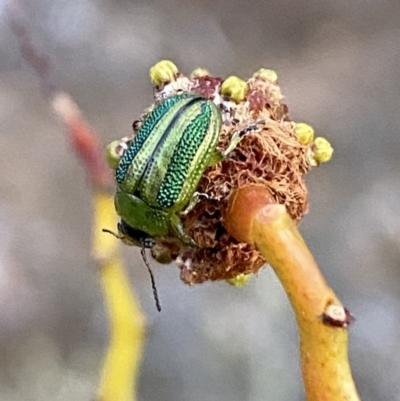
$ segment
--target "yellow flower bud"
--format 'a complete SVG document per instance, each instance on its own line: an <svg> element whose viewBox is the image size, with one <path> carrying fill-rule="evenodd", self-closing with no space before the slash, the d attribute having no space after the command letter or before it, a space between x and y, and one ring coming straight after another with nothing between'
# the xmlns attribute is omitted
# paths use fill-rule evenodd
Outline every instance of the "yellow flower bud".
<svg viewBox="0 0 400 401"><path fill-rule="evenodd" d="M251 275L249 274L240 274L235 277L231 279L227 279L226 281L231 285L237 287L242 287L247 284L251 277Z"/></svg>
<svg viewBox="0 0 400 401"><path fill-rule="evenodd" d="M275 71L271 69L261 68L261 69L254 73L253 76L255 78L257 77L261 77L265 79L274 84L276 84L278 79L278 75L277 75L276 71Z"/></svg>
<svg viewBox="0 0 400 401"><path fill-rule="evenodd" d="M296 123L295 126L295 130L296 136L300 143L304 145L308 145L309 144L313 141L314 137L314 129L309 125L305 123Z"/></svg>
<svg viewBox="0 0 400 401"><path fill-rule="evenodd" d="M150 70L150 78L153 85L159 86L167 82L175 80L178 70L177 66L171 61L167 60L162 60L154 65Z"/></svg>
<svg viewBox="0 0 400 401"><path fill-rule="evenodd" d="M314 144L316 149L313 156L315 161L318 163L322 163L327 162L331 159L333 153L333 149L331 145L325 138L321 137L317 137L314 142Z"/></svg>
<svg viewBox="0 0 400 401"><path fill-rule="evenodd" d="M197 68L190 74L190 78L192 79L198 77L210 76L209 75L209 71L203 68Z"/></svg>
<svg viewBox="0 0 400 401"><path fill-rule="evenodd" d="M241 102L245 97L247 93L248 89L247 83L243 80L235 76L230 76L222 83L221 90L221 94L229 97L236 103Z"/></svg>
<svg viewBox="0 0 400 401"><path fill-rule="evenodd" d="M106 159L108 164L112 169L116 169L124 153L128 147L126 143L127 142L125 142L121 140L115 140L108 145L106 149Z"/></svg>

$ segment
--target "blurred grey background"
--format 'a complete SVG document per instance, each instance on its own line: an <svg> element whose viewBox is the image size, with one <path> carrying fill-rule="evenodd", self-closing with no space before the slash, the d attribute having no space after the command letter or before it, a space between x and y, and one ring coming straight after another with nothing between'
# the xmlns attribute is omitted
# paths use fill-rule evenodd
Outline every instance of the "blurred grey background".
<svg viewBox="0 0 400 401"><path fill-rule="evenodd" d="M350 358L355 379L363 401L400 400L400 160L400 1L336 0L227 1L21 0L32 39L52 60L57 83L72 96L105 142L130 134L131 123L151 101L152 95L147 69L162 58L172 59L187 74L199 65L223 77L234 73L245 78L261 67L276 68L293 120L312 123L319 135L328 137L335 149L333 161L309 173L310 209L300 228L330 284L357 318L350 330ZM16 40L8 26L5 0L0 2L0 401L93 400L108 336L108 324L95 267L90 257L91 197L82 167L71 151L62 126L57 122L33 72L21 58ZM235 289L222 282L188 288L180 282L176 267L154 267L163 309L162 314L156 311L146 270L136 250L125 249L126 264L148 320L148 339L139 381L139 400L276 401L304 399L298 357L298 343L293 314L283 291L272 271L266 268L243 289Z"/></svg>

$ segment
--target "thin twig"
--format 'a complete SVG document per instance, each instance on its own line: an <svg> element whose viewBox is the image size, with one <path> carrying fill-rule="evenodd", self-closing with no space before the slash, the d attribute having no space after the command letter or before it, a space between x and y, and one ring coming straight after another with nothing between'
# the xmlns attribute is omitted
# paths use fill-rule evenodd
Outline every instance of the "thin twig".
<svg viewBox="0 0 400 401"><path fill-rule="evenodd" d="M119 242L102 232L103 228L116 227L118 219L114 211L113 198L110 188L112 183L110 171L105 160L104 147L95 130L87 123L74 100L66 93L58 89L53 76L53 69L49 57L34 44L25 25L21 5L15 0L8 3L10 27L18 41L21 53L26 63L32 67L39 79L41 85L49 99L52 108L64 125L73 150L82 162L93 191L94 221L92 252L95 259L98 263L105 302L109 312L110 324L110 339L102 372L102 377L98 392L99 401L131 401L136 399L136 380L141 359L144 340L145 322L138 303L122 265Z"/></svg>

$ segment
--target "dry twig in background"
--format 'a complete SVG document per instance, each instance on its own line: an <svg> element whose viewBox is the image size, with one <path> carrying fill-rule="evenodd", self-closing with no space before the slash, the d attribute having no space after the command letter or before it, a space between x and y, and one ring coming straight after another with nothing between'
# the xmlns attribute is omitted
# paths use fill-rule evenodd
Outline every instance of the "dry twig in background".
<svg viewBox="0 0 400 401"><path fill-rule="evenodd" d="M98 263L104 299L108 310L110 322L110 341L107 349L98 396L98 401L131 401L136 399L136 381L141 360L144 343L145 321L136 298L125 274L120 254L120 245L109 236L102 233L102 228L116 225L118 220L114 211L111 175L105 160L104 147L95 131L84 119L77 105L69 95L59 90L51 77L53 72L49 58L35 46L24 23L23 10L18 2L10 2L8 6L8 16L11 28L19 43L22 56L28 65L32 67L39 78L41 85L48 97L52 109L64 125L73 150L81 160L92 188L94 217L93 218L93 234L92 255Z"/></svg>

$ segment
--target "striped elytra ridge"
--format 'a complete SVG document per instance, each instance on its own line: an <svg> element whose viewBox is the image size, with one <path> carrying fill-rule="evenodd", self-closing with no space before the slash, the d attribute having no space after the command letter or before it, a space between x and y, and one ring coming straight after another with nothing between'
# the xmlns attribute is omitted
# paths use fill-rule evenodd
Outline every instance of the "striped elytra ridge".
<svg viewBox="0 0 400 401"><path fill-rule="evenodd" d="M174 96L167 99L152 111L150 115L147 117L132 143L122 158L116 170L116 179L118 183L123 183L129 167L132 161L140 150L148 137L164 115L168 109L169 109L184 98L188 97L190 94L183 94L180 96Z"/></svg>
<svg viewBox="0 0 400 401"><path fill-rule="evenodd" d="M181 210L190 200L217 144L221 126L221 117L218 108L212 101L195 94L184 93L170 97L155 107L145 121L118 165L116 172L116 179L121 189L138 197L150 206L165 209Z"/></svg>

